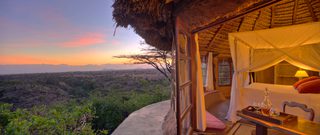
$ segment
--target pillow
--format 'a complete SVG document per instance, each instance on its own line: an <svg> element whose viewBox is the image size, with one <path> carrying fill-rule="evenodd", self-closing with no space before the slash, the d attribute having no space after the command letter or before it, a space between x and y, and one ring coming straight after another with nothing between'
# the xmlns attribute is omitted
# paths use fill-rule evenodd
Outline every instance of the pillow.
<svg viewBox="0 0 320 135"><path fill-rule="evenodd" d="M214 116L210 113L206 111L206 120L207 128L210 129L217 129L222 130L226 128L226 125L220 120Z"/></svg>
<svg viewBox="0 0 320 135"><path fill-rule="evenodd" d="M297 89L298 89L299 93L320 93L320 79L314 79L316 80L312 80L304 83L300 85L299 85Z"/></svg>
<svg viewBox="0 0 320 135"><path fill-rule="evenodd" d="M300 85L306 82L317 79L320 79L320 77L318 76L313 76L311 77L305 78L300 80L293 84L293 86L297 89L299 86Z"/></svg>

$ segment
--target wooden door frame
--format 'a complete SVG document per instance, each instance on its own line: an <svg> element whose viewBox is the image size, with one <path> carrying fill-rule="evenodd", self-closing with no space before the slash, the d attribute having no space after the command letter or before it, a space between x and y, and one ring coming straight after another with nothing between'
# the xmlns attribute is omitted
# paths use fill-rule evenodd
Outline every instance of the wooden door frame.
<svg viewBox="0 0 320 135"><path fill-rule="evenodd" d="M190 59L190 71L189 69L190 75L190 83L191 81L190 93L191 111L190 109L191 120L190 125L191 123L191 128L188 129L192 131L188 131L191 135L196 121L195 118L196 113L195 112L195 92L196 84L195 86L196 79L194 74L197 73L193 70L195 70L195 57L194 49L195 51L194 44L194 35L190 35L191 32L188 31L187 27L184 26L181 20L177 17L175 20L175 37L176 61L176 105L176 111L177 133L179 135L181 135L182 123L181 115L180 114L182 113L180 109L180 86L179 71L180 53L179 55L180 48L178 39L178 35L181 33L185 34L187 37L187 43L190 48L189 47Z"/></svg>

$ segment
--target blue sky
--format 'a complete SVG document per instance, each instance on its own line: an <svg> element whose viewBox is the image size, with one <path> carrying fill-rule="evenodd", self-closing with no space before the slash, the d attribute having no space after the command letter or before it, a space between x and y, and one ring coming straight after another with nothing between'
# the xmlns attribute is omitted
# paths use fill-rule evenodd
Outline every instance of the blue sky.
<svg viewBox="0 0 320 135"><path fill-rule="evenodd" d="M124 54L132 54L139 53L141 48L139 43L144 40L132 31L132 29L118 28L114 37L113 34L115 27L115 23L112 19L112 7L113 0L0 0L0 64L65 64L74 65L97 64L117 64L125 62L125 60L113 58L112 56Z"/></svg>

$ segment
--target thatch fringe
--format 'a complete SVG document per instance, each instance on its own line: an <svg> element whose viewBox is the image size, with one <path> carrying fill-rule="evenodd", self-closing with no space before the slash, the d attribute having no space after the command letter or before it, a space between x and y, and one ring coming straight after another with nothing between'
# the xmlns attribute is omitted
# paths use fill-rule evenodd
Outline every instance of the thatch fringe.
<svg viewBox="0 0 320 135"><path fill-rule="evenodd" d="M170 6L166 5L164 0L115 0L115 1L112 7L114 8L113 17L117 24L117 26L126 27L126 28L130 25L135 31L138 34L145 39L145 42L159 49L167 50L171 49L171 43L173 36L172 34L173 26L171 18L171 11L172 11Z"/></svg>

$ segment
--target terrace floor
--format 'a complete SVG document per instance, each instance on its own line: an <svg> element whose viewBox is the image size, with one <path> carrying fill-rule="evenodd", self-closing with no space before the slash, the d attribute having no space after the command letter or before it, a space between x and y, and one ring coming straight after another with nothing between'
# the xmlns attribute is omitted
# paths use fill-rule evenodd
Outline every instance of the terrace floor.
<svg viewBox="0 0 320 135"><path fill-rule="evenodd" d="M164 133L162 128L164 120L170 108L170 101L168 100L149 105L138 110L130 114L117 128L111 135L151 135L149 134L156 135L163 135ZM228 110L230 101L229 99L219 98L219 96L216 92L215 95L208 96L206 101L212 103L206 105L207 111L214 115L226 124L227 126L226 132L223 132L222 134L246 135L249 135L254 128L254 126L243 123L232 124L230 121L225 120L226 115ZM201 135L208 133L194 133ZM217 131L217 135L222 133Z"/></svg>

